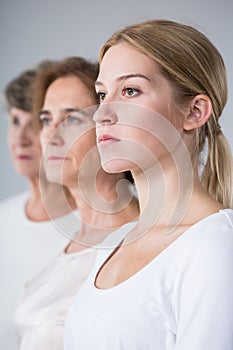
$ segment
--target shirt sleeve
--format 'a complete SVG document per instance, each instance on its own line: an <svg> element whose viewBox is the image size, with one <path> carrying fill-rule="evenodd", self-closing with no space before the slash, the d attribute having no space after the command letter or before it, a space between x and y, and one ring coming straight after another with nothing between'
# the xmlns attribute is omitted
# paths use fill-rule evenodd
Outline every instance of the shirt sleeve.
<svg viewBox="0 0 233 350"><path fill-rule="evenodd" d="M175 350L204 350L208 349L215 350L233 350L233 230L228 229L223 232L214 233L211 237L212 232L207 235L203 234L189 256L189 261L183 275L181 284L179 305L177 319L177 334Z"/></svg>

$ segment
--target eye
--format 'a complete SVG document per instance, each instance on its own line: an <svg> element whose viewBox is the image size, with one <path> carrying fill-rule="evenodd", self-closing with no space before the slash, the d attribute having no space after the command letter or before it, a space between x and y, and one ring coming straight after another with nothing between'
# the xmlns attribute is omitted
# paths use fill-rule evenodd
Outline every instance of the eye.
<svg viewBox="0 0 233 350"><path fill-rule="evenodd" d="M99 91L101 92L97 92L97 96L100 102L104 100L106 96L106 93Z"/></svg>
<svg viewBox="0 0 233 350"><path fill-rule="evenodd" d="M51 121L52 120L47 117L41 117L40 120L40 122L42 126L46 126L50 125Z"/></svg>
<svg viewBox="0 0 233 350"><path fill-rule="evenodd" d="M76 125L82 123L82 120L78 114L74 115L76 114L72 115L70 115L65 119L67 124Z"/></svg>
<svg viewBox="0 0 233 350"><path fill-rule="evenodd" d="M122 95L128 97L133 97L139 94L140 92L140 90L135 88L127 87L122 90Z"/></svg>
<svg viewBox="0 0 233 350"><path fill-rule="evenodd" d="M13 117L11 121L12 124L16 126L20 125L20 121L18 117Z"/></svg>

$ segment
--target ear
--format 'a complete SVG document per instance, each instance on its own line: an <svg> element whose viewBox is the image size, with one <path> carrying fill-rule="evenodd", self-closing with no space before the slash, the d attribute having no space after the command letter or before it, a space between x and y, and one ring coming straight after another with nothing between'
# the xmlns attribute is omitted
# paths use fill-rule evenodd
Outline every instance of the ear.
<svg viewBox="0 0 233 350"><path fill-rule="evenodd" d="M183 129L187 131L191 131L192 130L200 127L206 123L210 117L212 113L212 104L208 96L200 94L194 97L191 103L189 111L188 110L187 115L183 122Z"/></svg>

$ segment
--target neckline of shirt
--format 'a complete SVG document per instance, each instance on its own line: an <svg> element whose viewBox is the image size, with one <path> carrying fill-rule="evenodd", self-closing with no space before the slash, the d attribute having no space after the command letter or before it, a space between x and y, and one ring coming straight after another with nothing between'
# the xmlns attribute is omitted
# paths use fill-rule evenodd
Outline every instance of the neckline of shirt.
<svg viewBox="0 0 233 350"><path fill-rule="evenodd" d="M217 212L210 215L199 221L191 226L186 230L160 253L154 258L150 261L142 268L127 279L111 287L103 289L96 286L96 279L102 267L106 262L115 249L120 246L123 242L125 237L130 231L125 232L124 237L118 243L109 253L104 259L100 266L97 266L97 269L94 270L94 278L90 278L91 288L93 292L103 294L114 292L116 290L123 288L128 284L132 283L145 271L150 268L150 266L160 261L164 255L168 254L175 246L179 244L188 236L194 232L196 232L196 228L203 225L207 224L214 217L223 214L228 218L230 224L230 220L227 214L231 212L233 214L233 209L222 209ZM231 226L233 227L233 222L231 222Z"/></svg>
<svg viewBox="0 0 233 350"><path fill-rule="evenodd" d="M78 219L76 220L80 220L80 216L78 208L62 216L58 217L54 219L50 219L45 221L34 221L29 218L26 214L26 205L28 200L29 194L28 192L22 194L23 198L22 197L21 216L22 220L28 225L32 226L33 227L48 227L53 226L56 230L61 231L59 228L59 224L64 225L65 222L70 220L73 215Z"/></svg>
<svg viewBox="0 0 233 350"><path fill-rule="evenodd" d="M126 223L125 223L124 225L108 234L105 238L105 239L98 243L92 246L88 246L84 249L80 251L67 253L65 251L67 247L67 246L61 251L60 256L64 258L70 258L75 257L78 255L83 255L87 253L92 252L93 252L95 249L97 254L100 250L103 251L109 250L109 247L105 242L114 235L115 236L116 235L122 237L122 232L123 234L123 238L125 235L125 231L122 231L123 229L128 227L131 228L137 223L134 221Z"/></svg>

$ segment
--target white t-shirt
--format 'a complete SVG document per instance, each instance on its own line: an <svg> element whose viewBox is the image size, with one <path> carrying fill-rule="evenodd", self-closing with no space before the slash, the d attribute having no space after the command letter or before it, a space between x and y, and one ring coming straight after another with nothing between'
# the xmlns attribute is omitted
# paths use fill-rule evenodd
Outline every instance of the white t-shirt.
<svg viewBox="0 0 233 350"><path fill-rule="evenodd" d="M94 283L97 273L112 251L104 251L99 253L94 267L87 280L80 289L69 309L65 325L65 350L208 350L233 350L233 210L227 209L210 216L191 227L142 269L127 280L111 288L103 290L97 288ZM127 232L126 230L122 237L118 236L118 245Z"/></svg>
<svg viewBox="0 0 233 350"><path fill-rule="evenodd" d="M19 350L63 350L64 324L68 307L81 286L87 278L94 265L98 249L105 249L105 246L101 242L93 247L89 247L79 252L66 254L62 251L41 271L26 283L23 294L16 311L15 322L20 341ZM119 234L124 228L124 226L117 231Z"/></svg>
<svg viewBox="0 0 233 350"><path fill-rule="evenodd" d="M60 251L67 245L69 241L64 234L71 234L77 232L79 222L74 212L52 221L40 222L30 221L25 214L25 205L28 198L28 193L23 193L5 200L0 203L0 345L1 349L13 350L18 349L17 342L13 320L20 293L24 283L40 270Z"/></svg>
<svg viewBox="0 0 233 350"><path fill-rule="evenodd" d="M63 350L63 341L64 323L68 307L82 284L86 279L94 264L97 251L95 248L88 248L79 252L66 254L63 252L56 256L44 269L28 282L25 286L24 292L16 312L15 322L20 341L19 350Z"/></svg>

